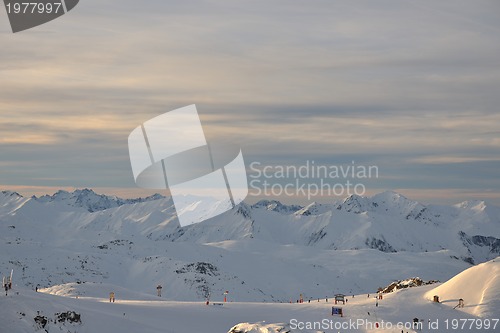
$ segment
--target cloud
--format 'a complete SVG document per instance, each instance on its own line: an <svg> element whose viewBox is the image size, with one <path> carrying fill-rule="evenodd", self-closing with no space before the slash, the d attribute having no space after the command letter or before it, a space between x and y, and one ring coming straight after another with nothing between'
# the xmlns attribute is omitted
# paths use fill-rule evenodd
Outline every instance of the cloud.
<svg viewBox="0 0 500 333"><path fill-rule="evenodd" d="M358 160L379 164L385 167L388 178L381 179L377 187L400 188L421 185L434 189L437 178L442 188L453 188L474 161L484 166L497 161L500 151L499 114L500 96L497 92L500 81L500 11L496 2L368 1L347 2L315 1L198 1L180 2L151 0L146 3L134 1L87 0L62 18L28 31L12 35L7 25L0 26L0 132L0 151L7 164L0 164L0 183L15 185L128 187L132 186L126 141L129 132L143 121L175 108L196 102L208 137L240 142L249 158L270 163L290 163L312 158L327 162ZM499 177L498 171L488 168L483 180Z"/></svg>
<svg viewBox="0 0 500 333"><path fill-rule="evenodd" d="M459 156L424 156L416 158L410 160L410 162L428 164L449 164L460 163L483 162L500 162L500 157L496 157L492 156L488 157L477 157L469 156L471 157Z"/></svg>

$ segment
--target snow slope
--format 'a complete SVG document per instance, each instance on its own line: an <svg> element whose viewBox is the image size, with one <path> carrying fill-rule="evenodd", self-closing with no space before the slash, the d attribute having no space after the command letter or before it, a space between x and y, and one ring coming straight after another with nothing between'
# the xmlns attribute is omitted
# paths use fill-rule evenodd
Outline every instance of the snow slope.
<svg viewBox="0 0 500 333"><path fill-rule="evenodd" d="M386 332L399 333L402 329L406 332L421 332L412 327L413 318L417 318L423 325L423 332L473 332L478 330L446 327L446 320L458 319L477 320L487 319L477 317L469 313L456 310L443 304L433 303L424 296L432 292L433 285L400 290L384 296L384 300L378 300L378 307L373 296L369 297L365 294L349 296L346 304L337 306L343 307L344 317L331 316L332 299L301 303L264 303L228 302L221 305L211 304L207 306L204 302L176 302L146 295L111 285L88 285L81 287L90 293L97 292L104 295L75 297L69 296L58 296L16 287L7 297L1 294L0 305L2 312L0 319L1 332L18 333L32 333L45 331L36 328L34 318L39 315L47 318L48 324L43 328L46 332L97 333L115 332L126 333L202 333L261 333L280 332L301 333L338 332ZM79 314L82 323L72 323L55 321L56 314L69 311ZM74 285L57 287L59 295L71 295L66 290L73 289ZM111 304L107 298L108 291L116 291L116 302ZM489 319L500 318L500 311L497 306ZM480 332L497 332L498 324L495 328L484 329Z"/></svg>
<svg viewBox="0 0 500 333"><path fill-rule="evenodd" d="M432 299L434 295L438 295L442 303L453 307L457 305L460 298L464 299L465 305L461 310L476 316L491 318L495 316L498 318L500 310L500 257L491 261L469 268L438 287L425 294L426 298Z"/></svg>

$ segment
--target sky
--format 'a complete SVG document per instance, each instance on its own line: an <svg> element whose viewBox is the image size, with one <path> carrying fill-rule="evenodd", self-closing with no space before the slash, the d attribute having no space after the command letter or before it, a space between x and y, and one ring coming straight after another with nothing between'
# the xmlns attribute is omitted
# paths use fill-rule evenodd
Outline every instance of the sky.
<svg viewBox="0 0 500 333"><path fill-rule="evenodd" d="M128 135L136 126L162 113L191 104L197 105L207 138L231 142L241 147L250 177L252 161L262 166L303 165L309 160L322 165L376 165L379 171L378 178L363 180L367 195L393 189L411 198L425 202L454 203L475 198L500 204L500 1L416 1L250 0L246 1L82 0L71 12L49 23L15 34L11 32L5 10L0 9L0 189L20 191L24 195L52 193L58 189L93 188L98 192L130 197L158 192L136 188L132 175L127 146ZM303 202L303 197L278 197L284 202ZM315 201L330 201L324 195Z"/></svg>

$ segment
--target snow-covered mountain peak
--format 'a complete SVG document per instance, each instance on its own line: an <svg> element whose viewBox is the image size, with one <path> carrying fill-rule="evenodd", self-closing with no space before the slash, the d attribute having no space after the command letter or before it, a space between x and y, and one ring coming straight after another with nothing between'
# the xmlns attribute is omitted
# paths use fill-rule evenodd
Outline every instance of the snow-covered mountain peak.
<svg viewBox="0 0 500 333"><path fill-rule="evenodd" d="M9 211L15 209L23 204L27 201L31 199L27 198L24 198L23 196L16 192L12 191L1 191L0 194L0 208L1 206L3 211L4 210Z"/></svg>
<svg viewBox="0 0 500 333"><path fill-rule="evenodd" d="M339 205L337 207L338 210L343 210L347 212L351 212L357 214L359 214L370 210L371 208L371 203L369 199L368 198L359 196L359 195L354 194L344 199L344 201Z"/></svg>
<svg viewBox="0 0 500 333"><path fill-rule="evenodd" d="M455 205L455 207L465 209L469 209L477 211L484 211L488 205L487 204L485 201L479 200L468 200Z"/></svg>
<svg viewBox="0 0 500 333"><path fill-rule="evenodd" d="M143 197L143 201L150 201L162 199L165 199L166 197L158 193L155 193L155 194L148 196L144 198Z"/></svg>
<svg viewBox="0 0 500 333"><path fill-rule="evenodd" d="M354 194L346 198L341 204L337 206L337 210L343 210L347 212L358 214L366 212L374 212L380 214L399 216L403 215L407 219L413 218L417 219L422 217L422 213L426 210L425 206L416 201L413 201L398 193L393 191L387 191L375 195L371 197L363 197Z"/></svg>
<svg viewBox="0 0 500 333"><path fill-rule="evenodd" d="M236 206L236 214L242 215L243 217L247 219L251 219L252 217L252 212L251 214L252 207L245 203L246 202L242 202Z"/></svg>
<svg viewBox="0 0 500 333"><path fill-rule="evenodd" d="M371 197L372 205L374 207L380 212L393 212L393 213L405 216L406 219L414 219L416 220L425 219L426 217L424 213L427 211L427 207L419 202L415 201L409 199L403 195L393 191L387 191L375 195Z"/></svg>
<svg viewBox="0 0 500 333"><path fill-rule="evenodd" d="M114 196L95 193L92 189L85 188L83 189L77 189L73 192L69 192L61 189L52 195L45 195L34 199L41 203L61 203L70 206L83 208L90 212L100 211L121 206L125 204L131 204L162 199L166 198L158 193L145 198L129 199L124 199Z"/></svg>
<svg viewBox="0 0 500 333"><path fill-rule="evenodd" d="M296 215L308 216L313 215L320 215L332 210L332 206L330 205L321 204L314 202L296 211L295 214Z"/></svg>
<svg viewBox="0 0 500 333"><path fill-rule="evenodd" d="M72 192L61 190L58 191L52 195L45 195L38 198L36 200L42 203L63 203L69 206L84 208L90 212L94 212L120 206L124 201L114 196L101 195L94 192L93 190L85 188L86 189L78 189Z"/></svg>
<svg viewBox="0 0 500 333"><path fill-rule="evenodd" d="M493 223L493 225L500 224L500 207L496 206L484 201L478 200L473 200L469 201L465 201L454 206L456 208L464 214L470 216L475 216L484 222L489 223Z"/></svg>
<svg viewBox="0 0 500 333"><path fill-rule="evenodd" d="M285 205L280 202L281 201L273 200L267 200L263 199L265 200L260 200L260 201L251 206L251 208L258 209L265 209L269 211L274 211L279 213L288 214L295 212L303 208L302 206L296 205Z"/></svg>
<svg viewBox="0 0 500 333"><path fill-rule="evenodd" d="M376 194L370 198L372 202L376 203L379 206L383 206L395 208L401 208L414 207L421 204L415 201L409 199L403 195L393 191L386 191L381 193Z"/></svg>
<svg viewBox="0 0 500 333"><path fill-rule="evenodd" d="M403 195L397 192L391 190L387 190L376 194L370 198L374 201L389 201L387 202L409 201L409 199Z"/></svg>
<svg viewBox="0 0 500 333"><path fill-rule="evenodd" d="M0 197L7 198L13 198L11 197L18 198L22 198L23 196L17 192L13 191L5 190L0 192Z"/></svg>

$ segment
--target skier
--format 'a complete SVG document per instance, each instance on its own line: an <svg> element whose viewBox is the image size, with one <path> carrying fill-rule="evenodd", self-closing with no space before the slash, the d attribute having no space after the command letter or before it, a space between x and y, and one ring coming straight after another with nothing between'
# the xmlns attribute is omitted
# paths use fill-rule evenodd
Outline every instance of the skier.
<svg viewBox="0 0 500 333"><path fill-rule="evenodd" d="M109 297L109 301L114 303L115 301L115 294L114 292L110 292Z"/></svg>
<svg viewBox="0 0 500 333"><path fill-rule="evenodd" d="M161 293L162 287L163 286L159 285L157 287L157 296L160 297L161 297Z"/></svg>

